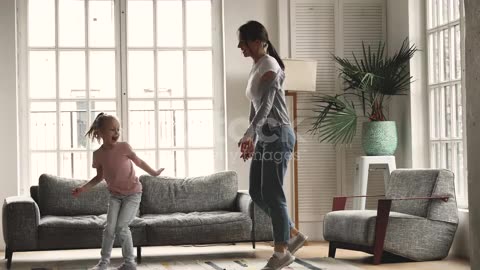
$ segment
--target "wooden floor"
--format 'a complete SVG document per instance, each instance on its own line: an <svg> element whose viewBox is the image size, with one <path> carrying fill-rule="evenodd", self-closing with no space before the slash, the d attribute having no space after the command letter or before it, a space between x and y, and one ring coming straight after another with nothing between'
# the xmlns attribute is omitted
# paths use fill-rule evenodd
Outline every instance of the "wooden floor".
<svg viewBox="0 0 480 270"><path fill-rule="evenodd" d="M163 258L166 260L190 260L210 258L231 258L244 256L265 258L266 261L272 254L272 248L269 243L258 243L255 250L252 249L251 244L242 243L240 244L232 245L188 246L184 247L178 246L154 247L148 247L142 248L142 255L147 264L149 259L154 259ZM384 263L376 266L371 264L372 256L365 253L338 249L336 258L348 263L352 264L362 269L389 270L399 269L418 270L469 270L470 268L468 261L454 258L448 258L442 261L426 262L406 262ZM29 270L40 265L50 265L60 261L69 261L69 265L76 264L87 267L96 263L99 257L99 249L87 250L52 251L32 252L22 252L14 253L12 268L21 270L25 269ZM326 257L328 253L328 244L324 242L311 242L296 253L296 256L300 258L311 258ZM117 264L121 264L121 253L120 249L114 249L112 263ZM5 261L0 265L0 269L5 269ZM2 258L5 256L1 254Z"/></svg>

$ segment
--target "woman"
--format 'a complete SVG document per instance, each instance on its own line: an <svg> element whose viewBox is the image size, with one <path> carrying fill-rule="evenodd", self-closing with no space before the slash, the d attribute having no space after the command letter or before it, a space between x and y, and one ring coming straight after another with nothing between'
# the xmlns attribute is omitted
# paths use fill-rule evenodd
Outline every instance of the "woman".
<svg viewBox="0 0 480 270"><path fill-rule="evenodd" d="M283 182L288 162L291 156L295 142L295 136L288 115L284 92L282 85L285 77L284 72L284 64L269 40L267 31L263 25L256 21L250 21L240 27L238 31L239 42L238 46L245 57L251 57L254 63L250 72L246 92L247 97L251 100L250 109L249 126L243 137L238 144L241 149L241 157L245 160L252 158L250 170L250 183L249 192L254 202L271 217L273 229L274 245L274 253L263 270L271 270L280 269L292 263L295 259L293 255L305 242L307 237L299 232L289 219L285 195L283 189Z"/></svg>

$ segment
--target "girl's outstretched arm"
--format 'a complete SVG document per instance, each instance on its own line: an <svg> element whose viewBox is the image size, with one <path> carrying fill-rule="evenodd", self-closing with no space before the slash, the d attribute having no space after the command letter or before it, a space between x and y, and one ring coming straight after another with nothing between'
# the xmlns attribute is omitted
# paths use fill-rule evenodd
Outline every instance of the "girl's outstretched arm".
<svg viewBox="0 0 480 270"><path fill-rule="evenodd" d="M165 169L163 168L158 169L160 170L155 170L150 167L146 162L141 159L137 157L138 160L137 161L135 164L140 168L149 174L153 176L157 176L161 174L161 172Z"/></svg>
<svg viewBox="0 0 480 270"><path fill-rule="evenodd" d="M72 190L72 194L75 198L76 197L80 195L80 193L87 191L99 183L103 180L103 170L100 166L96 168L97 172L97 175L94 177L88 182L80 187L75 188Z"/></svg>
<svg viewBox="0 0 480 270"><path fill-rule="evenodd" d="M164 169L165 168L160 168L159 170L155 170L150 167L147 163L137 156L129 144L126 144L128 148L128 152L127 157L137 166L149 174L153 176L159 176Z"/></svg>

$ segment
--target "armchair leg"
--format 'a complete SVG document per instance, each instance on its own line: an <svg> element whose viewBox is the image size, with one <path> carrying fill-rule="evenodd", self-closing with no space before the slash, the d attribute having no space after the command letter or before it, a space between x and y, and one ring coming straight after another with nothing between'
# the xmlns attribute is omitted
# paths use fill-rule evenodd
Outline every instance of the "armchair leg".
<svg viewBox="0 0 480 270"><path fill-rule="evenodd" d="M141 264L142 259L141 250L141 246L137 246L137 263L140 264Z"/></svg>
<svg viewBox="0 0 480 270"><path fill-rule="evenodd" d="M376 250L375 249L374 254L373 263L375 265L379 265L381 262L383 253L383 249L378 251Z"/></svg>
<svg viewBox="0 0 480 270"><path fill-rule="evenodd" d="M336 251L336 247L334 243L332 242L330 242L329 245L329 250L328 257L333 258L335 258Z"/></svg>
<svg viewBox="0 0 480 270"><path fill-rule="evenodd" d="M392 201L388 200L381 199L378 204L377 213L375 232L375 237L373 250L374 252L374 259L373 264L377 265L381 263L386 235L387 228L389 215Z"/></svg>
<svg viewBox="0 0 480 270"><path fill-rule="evenodd" d="M11 250L7 247L5 251L5 259L7 259L7 269L10 269L12 261L13 251Z"/></svg>

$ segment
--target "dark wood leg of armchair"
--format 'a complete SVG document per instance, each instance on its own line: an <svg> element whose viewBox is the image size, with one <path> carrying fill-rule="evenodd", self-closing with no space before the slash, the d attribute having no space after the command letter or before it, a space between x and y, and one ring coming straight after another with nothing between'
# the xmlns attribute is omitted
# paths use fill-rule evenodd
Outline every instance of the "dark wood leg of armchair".
<svg viewBox="0 0 480 270"><path fill-rule="evenodd" d="M381 199L378 204L376 222L375 232L374 253L374 259L373 263L376 265L380 264L382 259L384 244L386 233L388 222L389 215L392 201L387 199L385 200Z"/></svg>
<svg viewBox="0 0 480 270"><path fill-rule="evenodd" d="M336 248L335 243L331 242L329 242L329 248L328 257L335 258L336 250Z"/></svg>
<svg viewBox="0 0 480 270"><path fill-rule="evenodd" d="M137 263L140 264L141 264L142 258L141 250L141 246L137 246Z"/></svg>
<svg viewBox="0 0 480 270"><path fill-rule="evenodd" d="M7 247L5 251L5 259L7 259L7 269L10 269L12 261L13 251L11 250Z"/></svg>

